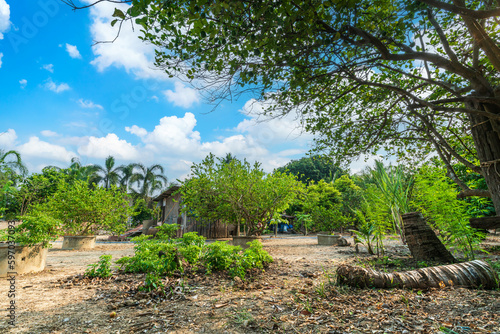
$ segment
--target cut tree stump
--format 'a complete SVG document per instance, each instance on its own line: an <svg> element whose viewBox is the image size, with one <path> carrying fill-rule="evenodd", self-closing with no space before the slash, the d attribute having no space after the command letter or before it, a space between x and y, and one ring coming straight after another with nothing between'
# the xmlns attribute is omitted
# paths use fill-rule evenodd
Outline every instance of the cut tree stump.
<svg viewBox="0 0 500 334"><path fill-rule="evenodd" d="M408 247L413 258L418 261L437 261L443 263L451 263L456 262L453 256L446 248L419 212L413 212L402 215L405 239Z"/></svg>
<svg viewBox="0 0 500 334"><path fill-rule="evenodd" d="M403 288L424 289L451 286L457 286L461 287L491 289L498 287L498 282L496 274L489 264L481 260L475 260L469 262L424 268L410 271L391 273L382 272L371 269L346 265L340 265L337 269L337 279L340 284L356 287L383 288Z"/></svg>

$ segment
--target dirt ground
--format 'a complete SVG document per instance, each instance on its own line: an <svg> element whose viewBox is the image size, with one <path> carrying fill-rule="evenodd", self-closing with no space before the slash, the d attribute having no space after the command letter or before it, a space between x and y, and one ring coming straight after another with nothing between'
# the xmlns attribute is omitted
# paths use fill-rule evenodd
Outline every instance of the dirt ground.
<svg viewBox="0 0 500 334"><path fill-rule="evenodd" d="M6 280L0 284L0 333L237 333L500 333L500 290L469 290L461 288L432 289L427 291L358 289L330 285L336 266L342 262L369 258L364 248L357 255L352 247L318 246L316 237L287 236L262 240L264 247L276 260L263 272L256 272L246 281L234 280L223 274L205 275L189 275L172 278L167 282L172 288L166 297L139 292L137 287L144 279L144 275L120 274L109 280L88 282L77 275L84 272L88 264L97 262L101 254L111 254L114 262L123 256L133 256L133 243L98 243L95 249L87 251L60 250L61 242L56 242L49 252L46 269L41 273L18 276L16 282L16 325L7 324L8 286ZM409 259L408 249L394 238L386 241L388 256ZM491 247L500 245L500 238L491 236L484 242ZM500 252L482 255L493 261L500 261Z"/></svg>

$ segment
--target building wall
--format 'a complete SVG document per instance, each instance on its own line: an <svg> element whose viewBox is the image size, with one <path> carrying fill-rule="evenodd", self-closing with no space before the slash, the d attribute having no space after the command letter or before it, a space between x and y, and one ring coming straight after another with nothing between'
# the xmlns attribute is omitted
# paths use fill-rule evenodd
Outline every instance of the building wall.
<svg viewBox="0 0 500 334"><path fill-rule="evenodd" d="M196 232L200 235L210 239L217 238L227 238L236 235L236 226L231 224L226 224L221 221L216 220L200 219L193 217L188 217L187 215L180 212L181 194L176 194L175 196L171 196L167 198L163 198L158 204L161 208L161 214L160 218L162 223L171 224L178 223L180 227L177 233L177 237L181 237L184 233L191 232Z"/></svg>

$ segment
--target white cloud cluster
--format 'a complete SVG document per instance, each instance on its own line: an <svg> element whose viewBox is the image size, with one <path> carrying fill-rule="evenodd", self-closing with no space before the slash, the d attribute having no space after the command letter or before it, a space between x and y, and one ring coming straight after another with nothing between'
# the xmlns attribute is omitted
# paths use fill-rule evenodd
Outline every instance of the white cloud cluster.
<svg viewBox="0 0 500 334"><path fill-rule="evenodd" d="M81 59L82 57L79 51L76 46L66 43L65 46L66 46L66 50L70 56L72 58L77 59Z"/></svg>
<svg viewBox="0 0 500 334"><path fill-rule="evenodd" d="M104 137L97 138L99 137L89 136L87 144L83 145L78 148L78 153L85 156L93 158L104 159L108 156L111 155L117 159L130 161L142 159L144 158L134 146L125 140L121 140L115 133L111 133Z"/></svg>
<svg viewBox="0 0 500 334"><path fill-rule="evenodd" d="M21 90L22 89L24 89L27 85L27 80L25 79L21 79L19 82Z"/></svg>
<svg viewBox="0 0 500 334"><path fill-rule="evenodd" d="M98 71L103 71L109 67L121 68L141 79L158 79L167 80L168 76L163 71L155 70L153 65L154 55L154 47L141 41L138 37L140 36L140 29L132 29L130 22L123 23L120 31L117 23L113 28L110 24L114 10L117 8L125 12L130 6L126 4L120 4L104 2L90 8L90 15L92 22L90 28L92 39L96 41L115 41L112 43L103 43L97 44L92 47L93 54L97 57L90 63L97 67ZM87 0L85 2L89 3L91 1ZM119 38L115 39L119 33Z"/></svg>
<svg viewBox="0 0 500 334"><path fill-rule="evenodd" d="M4 39L3 33L7 31L10 27L11 24L10 19L10 7L5 0L0 0L0 40Z"/></svg>
<svg viewBox="0 0 500 334"><path fill-rule="evenodd" d="M0 148L4 149L9 150L13 147L17 137L16 131L13 129L9 129L5 132L0 132Z"/></svg>
<svg viewBox="0 0 500 334"><path fill-rule="evenodd" d="M198 103L200 100L199 96L196 90L191 88L187 87L180 82L175 82L175 91L170 90L166 90L164 93L168 101L172 103L177 106L184 108L190 108L194 103Z"/></svg>
<svg viewBox="0 0 500 334"><path fill-rule="evenodd" d="M0 69L2 66L2 61L3 53L0 53Z"/></svg>
<svg viewBox="0 0 500 334"><path fill-rule="evenodd" d="M22 154L23 158L28 157L38 158L42 158L46 160L52 160L64 162L69 162L76 154L68 150L64 147L59 145L52 144L48 142L40 140L37 136L30 137L28 142L17 147L17 150Z"/></svg>
<svg viewBox="0 0 500 334"><path fill-rule="evenodd" d="M56 137L59 135L55 132L50 130L42 130L40 133L45 137Z"/></svg>
<svg viewBox="0 0 500 334"><path fill-rule="evenodd" d="M70 89L69 85L66 83L57 84L50 78L45 82L44 87L47 89L57 93L60 93Z"/></svg>
<svg viewBox="0 0 500 334"><path fill-rule="evenodd" d="M127 127L126 131L139 136L148 149L155 152L169 152L169 154L181 155L188 152L194 152L199 148L201 139L199 131L194 131L194 127L196 126L196 120L194 114L188 112L181 118L174 116L161 118L159 123L152 132L148 132L148 131L135 125L131 127Z"/></svg>
<svg viewBox="0 0 500 334"><path fill-rule="evenodd" d="M103 108L102 106L93 102L89 100L87 100L79 99L77 102L82 108L91 109L97 108L102 110Z"/></svg>

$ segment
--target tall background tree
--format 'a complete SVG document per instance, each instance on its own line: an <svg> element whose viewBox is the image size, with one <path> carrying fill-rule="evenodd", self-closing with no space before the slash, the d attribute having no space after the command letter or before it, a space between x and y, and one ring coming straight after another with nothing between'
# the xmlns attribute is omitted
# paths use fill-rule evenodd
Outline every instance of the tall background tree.
<svg viewBox="0 0 500 334"><path fill-rule="evenodd" d="M199 88L211 89L214 101L234 96L236 87L242 92L254 91L256 99L270 101L267 113L275 116L298 109L308 130L317 134L317 149L329 149L333 156L344 159L385 149L388 154L425 153L435 151L446 165L448 174L462 189L461 196L484 196L492 198L496 211L500 213L500 173L494 172L500 169L500 93L498 73L500 69L500 52L497 22L500 12L500 5L494 1L435 0L401 1L382 0L375 2L366 0L356 1L349 0L331 1L320 0L302 1L280 0L270 2L262 0L238 1L218 0L207 2L203 0L133 0L127 12L116 9L112 23L132 19L143 28L143 39L156 46L156 65L171 75L186 78ZM489 189L472 189L457 176L453 166L456 161L485 177ZM466 158L462 151L472 152L473 159ZM475 146L470 147L464 138L471 138Z"/></svg>
<svg viewBox="0 0 500 334"><path fill-rule="evenodd" d="M94 179L97 175L96 174L98 170L96 165L83 165L78 157L72 157L70 165L66 168L62 168L55 166L50 165L43 168L42 172L53 170L57 172L61 172L65 174L74 180L90 181Z"/></svg>
<svg viewBox="0 0 500 334"><path fill-rule="evenodd" d="M102 183L105 189L109 189L113 185L119 185L121 177L120 173L125 166L121 166L115 167L115 158L110 155L105 160L104 167L96 164L92 166L95 170L95 173L91 179L91 182L98 184Z"/></svg>
<svg viewBox="0 0 500 334"><path fill-rule="evenodd" d="M0 148L0 173L5 173L10 172L17 173L21 176L25 176L28 174L28 170L22 160L21 155L18 151L12 150L7 151Z"/></svg>
<svg viewBox="0 0 500 334"><path fill-rule="evenodd" d="M305 183L312 181L317 182L321 180L332 182L344 173L340 168L335 166L333 161L330 158L318 155L308 157L304 157L298 160L293 160L286 165L277 169L279 172L287 172L297 176L299 180Z"/></svg>
<svg viewBox="0 0 500 334"><path fill-rule="evenodd" d="M161 190L166 186L167 182L167 178L164 174L164 169L161 165L157 164L152 165L147 167L142 164L138 164L135 166L138 172L134 172L130 179L131 183L136 185L137 189L135 188L131 188L132 192L137 195L145 199L149 203L154 193Z"/></svg>

